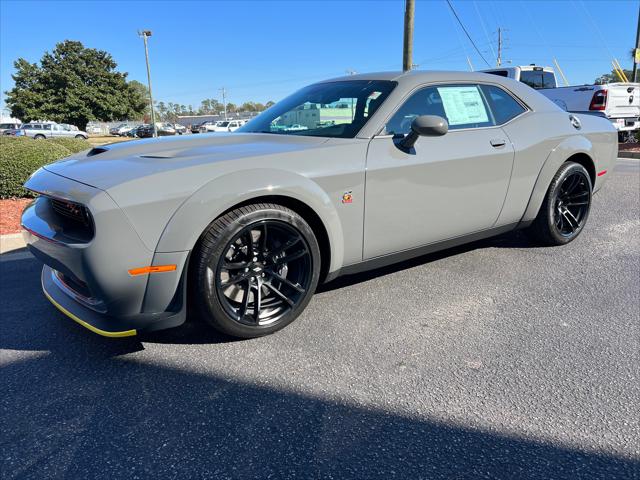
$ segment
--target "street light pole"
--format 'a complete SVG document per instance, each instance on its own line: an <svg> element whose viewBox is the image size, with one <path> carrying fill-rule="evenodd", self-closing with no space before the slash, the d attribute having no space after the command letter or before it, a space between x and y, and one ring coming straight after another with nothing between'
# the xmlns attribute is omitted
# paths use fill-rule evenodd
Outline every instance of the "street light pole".
<svg viewBox="0 0 640 480"><path fill-rule="evenodd" d="M414 0L405 0L404 30L403 47L403 71L406 72L412 69L413 65L412 60L413 38L415 4Z"/></svg>
<svg viewBox="0 0 640 480"><path fill-rule="evenodd" d="M227 119L227 110L226 95L226 91L225 87L223 87L219 89L221 91L222 95L224 112L224 116L225 122Z"/></svg>
<svg viewBox="0 0 640 480"><path fill-rule="evenodd" d="M149 60L147 39L153 34L150 30L145 30L137 32L143 39L145 51L146 65L148 80L149 98L150 104L151 118L153 129L153 137L157 137L157 129L156 125L152 94L152 85L151 80Z"/></svg>

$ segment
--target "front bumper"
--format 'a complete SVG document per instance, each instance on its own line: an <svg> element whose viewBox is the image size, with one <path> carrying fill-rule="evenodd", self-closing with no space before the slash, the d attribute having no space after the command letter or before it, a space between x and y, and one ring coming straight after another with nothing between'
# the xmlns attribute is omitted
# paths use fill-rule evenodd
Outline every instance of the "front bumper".
<svg viewBox="0 0 640 480"><path fill-rule="evenodd" d="M43 194L22 213L23 236L30 251L45 264L42 274L42 285L45 295L58 309L77 322L96 333L107 336L134 336L138 331L168 328L182 324L186 318L185 279L188 252L155 253L147 249L126 216L106 192L41 169L30 178L25 187ZM65 224L51 206L50 198L63 199L84 205L92 215L94 235L68 235ZM176 266L174 271L140 275L131 275L129 270L147 266L170 265Z"/></svg>
<svg viewBox="0 0 640 480"><path fill-rule="evenodd" d="M141 314L128 317L114 317L107 314L103 314L84 306L70 295L68 290L64 288L56 278L57 272L45 264L43 268L41 277L42 289L47 299L61 312L79 324L98 335L115 338L133 336L142 331L160 330L181 325L186 320L186 310L184 306L175 312L165 312L153 314Z"/></svg>

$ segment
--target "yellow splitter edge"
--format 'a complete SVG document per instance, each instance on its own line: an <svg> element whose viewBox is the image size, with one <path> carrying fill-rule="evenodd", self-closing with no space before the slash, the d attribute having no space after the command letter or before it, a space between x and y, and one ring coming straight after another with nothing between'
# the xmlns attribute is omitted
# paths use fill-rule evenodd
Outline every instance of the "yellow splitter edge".
<svg viewBox="0 0 640 480"><path fill-rule="evenodd" d="M46 290L43 283L42 285L42 289L47 299L62 313L87 329L99 335L112 338L135 336L138 332L135 330L129 330L117 332L110 332L99 329L81 319L67 310L53 299Z"/></svg>

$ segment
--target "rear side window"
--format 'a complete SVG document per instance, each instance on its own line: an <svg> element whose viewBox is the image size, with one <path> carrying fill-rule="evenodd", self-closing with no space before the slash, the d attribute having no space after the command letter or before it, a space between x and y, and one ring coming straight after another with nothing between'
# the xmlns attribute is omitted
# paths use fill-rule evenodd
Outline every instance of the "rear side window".
<svg viewBox="0 0 640 480"><path fill-rule="evenodd" d="M482 85L481 88L494 116L495 122L497 125L501 125L509 121L524 112L525 108L504 90L498 87L490 85Z"/></svg>
<svg viewBox="0 0 640 480"><path fill-rule="evenodd" d="M386 134L409 134L411 122L418 116L425 115L436 115L444 118L448 121L450 130L469 128L475 128L491 126L495 125L482 93L478 85L448 85L429 87L423 89L413 94L400 108L386 125Z"/></svg>
<svg viewBox="0 0 640 480"><path fill-rule="evenodd" d="M521 71L520 76L520 81L526 84L535 89L548 88L552 88L556 87L554 74L551 72L546 72L542 70L528 70L526 71Z"/></svg>

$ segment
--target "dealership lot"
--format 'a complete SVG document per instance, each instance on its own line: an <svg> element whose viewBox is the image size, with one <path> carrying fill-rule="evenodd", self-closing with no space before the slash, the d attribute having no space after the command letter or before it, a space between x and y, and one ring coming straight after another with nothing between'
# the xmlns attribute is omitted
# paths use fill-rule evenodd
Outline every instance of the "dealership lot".
<svg viewBox="0 0 640 480"><path fill-rule="evenodd" d="M630 479L640 471L640 176L640 161L619 159L608 185L596 196L586 230L575 242L560 248L534 248L521 233L509 234L359 276L343 278L323 288L296 322L274 336L248 341L231 341L193 322L183 328L114 341L95 336L57 312L40 293L39 262L21 253L1 256L0 350L3 427L0 466L4 478L145 478L152 476L195 478L581 478Z"/></svg>

